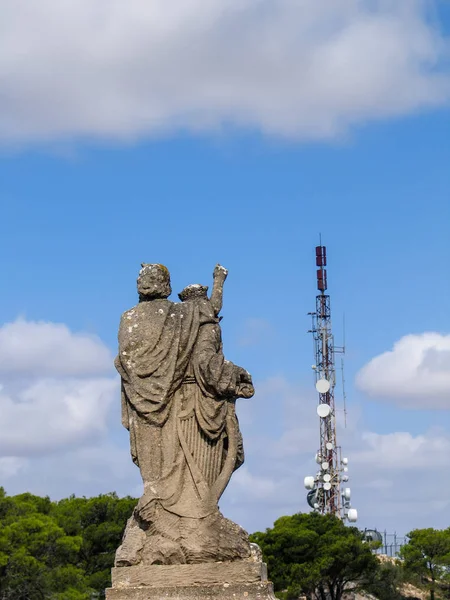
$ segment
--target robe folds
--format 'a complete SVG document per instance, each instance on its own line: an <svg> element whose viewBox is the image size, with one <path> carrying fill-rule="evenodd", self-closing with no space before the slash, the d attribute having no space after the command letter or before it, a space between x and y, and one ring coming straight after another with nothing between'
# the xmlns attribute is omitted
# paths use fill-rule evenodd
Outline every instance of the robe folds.
<svg viewBox="0 0 450 600"><path fill-rule="evenodd" d="M133 461L139 466L144 483L144 494L139 505L142 517L151 523L153 514L159 507L181 517L202 518L217 510L217 502L234 470L243 462L242 440L234 408L234 402L239 393L241 369L223 357L220 327L208 300L202 300L174 303L166 299L143 301L122 315L119 331L119 352L115 364L122 380L122 423L130 431L130 442Z"/></svg>

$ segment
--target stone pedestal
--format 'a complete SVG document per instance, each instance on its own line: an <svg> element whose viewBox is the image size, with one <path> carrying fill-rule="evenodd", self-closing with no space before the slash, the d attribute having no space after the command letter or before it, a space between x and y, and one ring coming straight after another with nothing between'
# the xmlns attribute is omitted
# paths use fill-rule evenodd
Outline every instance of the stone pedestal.
<svg viewBox="0 0 450 600"><path fill-rule="evenodd" d="M241 560L243 561L193 564L185 565L158 565L130 567L118 567L112 569L112 588L106 589L106 600L251 600L275 600L272 584L267 579L267 572L265 563Z"/></svg>

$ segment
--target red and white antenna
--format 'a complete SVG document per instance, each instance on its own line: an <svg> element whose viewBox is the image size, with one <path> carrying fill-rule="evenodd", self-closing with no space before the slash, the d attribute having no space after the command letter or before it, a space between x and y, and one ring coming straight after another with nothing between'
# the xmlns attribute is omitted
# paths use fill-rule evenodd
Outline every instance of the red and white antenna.
<svg viewBox="0 0 450 600"><path fill-rule="evenodd" d="M308 503L314 510L323 514L333 514L350 522L357 522L357 510L350 507L351 489L342 485L349 481L348 473L348 459L342 457L341 449L337 442L336 428L335 388L336 382L335 353L345 353L345 347L335 347L332 331L330 297L326 292L328 287L327 278L327 255L325 246L316 246L317 288L320 293L316 296L316 311L308 314L312 316L312 328L309 332L313 334L315 354L315 363L313 367L315 375L315 386L318 393L317 413L320 425L320 444L316 457L319 469L315 476L305 477L304 484L308 490L307 499Z"/></svg>

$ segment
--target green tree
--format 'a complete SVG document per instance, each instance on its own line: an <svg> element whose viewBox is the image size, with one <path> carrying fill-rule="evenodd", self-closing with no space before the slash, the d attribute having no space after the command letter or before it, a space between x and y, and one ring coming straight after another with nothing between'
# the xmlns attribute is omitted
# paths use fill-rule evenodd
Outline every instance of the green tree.
<svg viewBox="0 0 450 600"><path fill-rule="evenodd" d="M90 590L82 570L76 566L82 542L81 536L67 536L50 515L51 504L49 500L26 494L9 498L4 493L0 499L0 600L38 600L51 599L54 593L63 592L73 589L81 594L80 599L88 599ZM67 574L63 577L67 564L72 564L70 578Z"/></svg>
<svg viewBox="0 0 450 600"><path fill-rule="evenodd" d="M110 586L110 574L115 552L121 541L126 522L133 510L137 500L129 497L120 499L115 493L101 495L93 498L76 498L75 496L56 502L27 493L9 498L4 489L0 487L0 600L85 600L93 598L104 599L104 589Z"/></svg>
<svg viewBox="0 0 450 600"><path fill-rule="evenodd" d="M98 598L104 598L104 590L111 585L111 568L114 562L115 551L120 544L127 519L131 516L137 500L130 497L120 498L114 493L110 493L91 498L76 498L75 495L54 504L54 515L59 525L64 529L67 534L81 536L82 540L80 551L80 563L86 575L89 586L96 592Z"/></svg>
<svg viewBox="0 0 450 600"><path fill-rule="evenodd" d="M286 600L292 600L302 594L321 600L340 600L345 592L363 588L379 564L369 545L364 543L362 534L358 529L345 526L343 522L334 516L309 513L279 518L272 528L263 533L259 532L252 535L251 539L261 547L276 592L286 591Z"/></svg>
<svg viewBox="0 0 450 600"><path fill-rule="evenodd" d="M422 582L428 585L430 592L430 599L434 600L438 584L443 583L448 575L448 570L450 566L450 529L442 530L436 530L432 528L425 529L417 529L410 532L407 537L409 542L401 548L400 555L404 562L405 569L409 572L421 576Z"/></svg>
<svg viewBox="0 0 450 600"><path fill-rule="evenodd" d="M380 600L402 600L401 588L404 581L404 574L402 564L398 561L393 562L387 561L380 562L378 568L368 575L367 581L364 585L364 591L368 592Z"/></svg>

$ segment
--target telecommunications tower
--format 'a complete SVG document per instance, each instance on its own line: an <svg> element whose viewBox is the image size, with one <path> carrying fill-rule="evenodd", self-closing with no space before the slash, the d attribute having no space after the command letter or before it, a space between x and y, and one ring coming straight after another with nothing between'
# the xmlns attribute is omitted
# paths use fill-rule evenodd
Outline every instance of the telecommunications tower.
<svg viewBox="0 0 450 600"><path fill-rule="evenodd" d="M343 485L348 481L348 459L341 456L341 449L337 444L336 429L335 388L336 382L335 353L345 353L345 346L336 348L332 332L330 298L327 292L327 260L326 247L321 245L316 247L317 287L319 293L316 297L316 311L308 314L312 316L312 328L309 332L313 334L315 353L315 363L312 367L315 374L315 386L318 393L317 413L320 425L320 443L316 458L319 469L315 476L309 476L304 479L305 487L308 491L307 502L314 511L324 514L333 514L342 519L351 522L357 522L357 512L350 504L351 490ZM344 402L345 404L345 393L343 389Z"/></svg>

